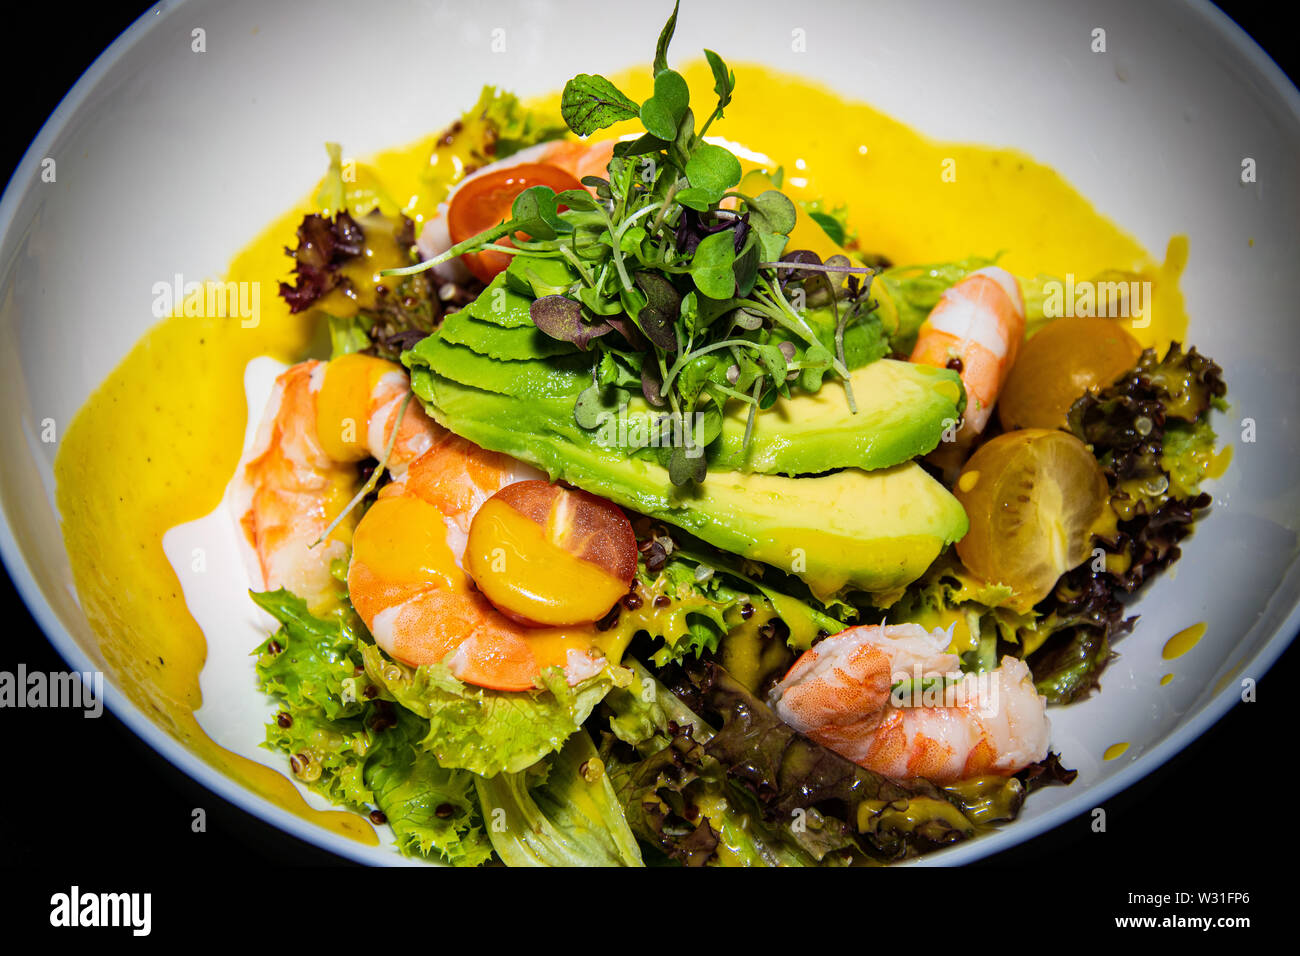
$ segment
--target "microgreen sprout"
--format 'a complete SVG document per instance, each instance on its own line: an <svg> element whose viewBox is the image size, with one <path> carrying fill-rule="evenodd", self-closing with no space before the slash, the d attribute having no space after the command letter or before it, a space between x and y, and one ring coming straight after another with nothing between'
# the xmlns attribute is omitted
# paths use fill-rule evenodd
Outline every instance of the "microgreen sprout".
<svg viewBox="0 0 1300 956"><path fill-rule="evenodd" d="M585 177L583 189L557 193L542 185L523 191L513 204L510 218L430 259L383 274L409 275L471 252L490 250L509 254L517 264L544 259L568 265L568 284L545 288L535 282L530 316L539 330L591 353L593 382L576 400L575 416L582 428L596 427L597 411L639 401L683 415L703 413L718 430L729 401L748 405L744 444L749 447L757 416L797 388L816 392L827 373L841 378L850 410L856 414L845 337L872 309L856 278L843 290L845 277L865 276L868 288L873 269L850 265L842 255L824 263L810 251L785 251L799 214L796 205L778 189L743 191L741 162L731 150L704 137L734 99L737 78L717 52L705 50L716 101L698 129L686 80L667 64L679 8L676 4L656 43L651 96L639 104L602 75L578 74L564 86L560 114L573 133L585 137L621 122L639 120L643 135L616 143L605 177ZM686 459L667 451L664 462L678 485L705 480L706 456ZM807 313L814 296L829 309L831 319L812 324Z"/></svg>

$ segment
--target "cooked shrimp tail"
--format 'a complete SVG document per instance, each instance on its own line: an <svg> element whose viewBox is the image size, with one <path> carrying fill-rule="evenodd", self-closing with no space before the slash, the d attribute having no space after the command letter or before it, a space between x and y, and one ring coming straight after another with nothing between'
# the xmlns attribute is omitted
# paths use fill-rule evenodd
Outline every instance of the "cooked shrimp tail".
<svg viewBox="0 0 1300 956"><path fill-rule="evenodd" d="M1009 775L1046 757L1050 732L1043 696L1038 695L1024 661L1006 656L998 668L982 673L961 673L957 656L946 652L950 634L940 630L928 632L917 624L859 626L822 640L801 656L771 694L772 705L783 720L811 738L872 771L897 779L925 777L941 784L984 774Z"/></svg>

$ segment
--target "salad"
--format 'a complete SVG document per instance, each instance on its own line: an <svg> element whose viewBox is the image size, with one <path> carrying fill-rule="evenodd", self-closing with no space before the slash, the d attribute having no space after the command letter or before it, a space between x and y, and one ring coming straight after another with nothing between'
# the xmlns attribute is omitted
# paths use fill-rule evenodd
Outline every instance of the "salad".
<svg viewBox="0 0 1300 956"><path fill-rule="evenodd" d="M1210 415L1227 393L1219 367L1192 348L1143 349L1121 321L1139 286L1121 271L1099 278L1094 307L1060 318L1051 277L1014 275L991 258L898 265L851 230L849 210L787 197L784 170L742 161L742 149L710 134L737 94L736 73L708 50L714 97L701 105L667 60L677 9L657 40L651 97L638 104L605 77L579 73L565 86L557 118L492 88L439 141L466 161L437 215L417 229L377 183L350 176L336 145L313 212L299 224L284 301L328 327L330 354L285 369L236 476L238 518L260 586L251 597L279 626L255 651L259 683L277 702L265 735L300 783L390 829L401 853L459 865L826 865L890 863L958 842L1013 819L1033 790L1075 779L1052 747L1049 711L1096 693L1117 641L1134 628L1125 600L1173 561L1211 497L1200 489L1217 461ZM593 135L628 120L642 131L617 139Z"/></svg>

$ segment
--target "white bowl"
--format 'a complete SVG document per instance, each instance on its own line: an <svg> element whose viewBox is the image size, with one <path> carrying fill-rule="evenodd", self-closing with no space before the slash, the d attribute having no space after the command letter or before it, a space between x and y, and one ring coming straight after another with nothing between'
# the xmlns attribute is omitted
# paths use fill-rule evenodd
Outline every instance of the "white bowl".
<svg viewBox="0 0 1300 956"><path fill-rule="evenodd" d="M756 61L818 80L939 138L1018 147L1055 168L1150 250L1159 252L1172 232L1189 235L1191 256L1183 281L1193 341L1226 370L1232 409L1218 420L1223 439L1237 446L1231 470L1212 486L1216 502L1176 568L1140 601L1139 639L1124 640L1099 697L1053 713L1055 745L1081 774L1073 786L1036 793L1014 825L927 859L960 863L1010 846L1088 810L1157 767L1209 727L1240 697L1240 679L1260 677L1300 626L1300 564L1296 561L1300 400L1293 287L1300 236L1300 95L1271 61L1219 11L1204 2L1014 3L747 3L742 26L732 4L687 1L674 46L679 56L716 43L730 61ZM345 0L267 4L246 0L193 0L158 6L118 39L79 81L34 141L0 203L0 388L3 392L0 552L34 616L73 669L93 670L95 640L74 595L53 501L53 447L38 440L45 417L64 424L151 324L150 289L160 276L220 276L233 252L314 185L321 172L321 142L344 141L358 156L410 141L447 123L488 80L527 95L557 88L576 70L606 72L646 61L668 1L622 9L591 49L575 49L584 24L608 24L611 6L594 0L492 4L388 2L381 13ZM314 844L358 860L397 863L397 854L332 835L250 793L203 762L132 704L109 673L105 701L130 728L192 777L250 812ZM303 108L304 86L324 80L307 64L329 47L327 37L345 37L348 49L371 52L354 81L328 84L329 108ZM1201 619L1209 633L1178 665L1176 682L1159 688L1163 638ZM58 188L39 181L40 160L59 156ZM1244 156L1256 160L1259 181L1243 186L1239 175ZM1107 30L1109 53L1089 53L1091 32ZM190 52L191 30L206 30L207 53ZM490 52L497 28L506 29L508 56ZM1106 745L1131 742L1121 759L1102 761ZM1255 420L1256 443L1238 441L1245 417ZM791 51L794 28L806 31L808 53Z"/></svg>

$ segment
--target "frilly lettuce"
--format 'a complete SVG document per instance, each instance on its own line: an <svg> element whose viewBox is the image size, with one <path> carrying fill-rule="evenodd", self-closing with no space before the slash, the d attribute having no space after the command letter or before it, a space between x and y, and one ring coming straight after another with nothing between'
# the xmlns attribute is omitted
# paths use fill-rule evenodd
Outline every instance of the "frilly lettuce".
<svg viewBox="0 0 1300 956"><path fill-rule="evenodd" d="M516 95L489 85L484 85L478 103L465 114L466 119L478 117L491 125L493 149L490 155L496 159L504 159L532 145L565 137L569 131L559 117L526 109Z"/></svg>
<svg viewBox="0 0 1300 956"><path fill-rule="evenodd" d="M577 730L613 685L617 670L610 667L571 688L558 668L542 673L543 686L533 693L492 691L461 683L443 663L413 668L391 661L375 645L367 645L362 653L366 675L392 700L428 720L429 729L421 744L435 756L441 766L467 770L487 777L503 772L518 773L560 748Z"/></svg>
<svg viewBox="0 0 1300 956"><path fill-rule="evenodd" d="M492 849L481 825L480 811L474 792L474 776L467 772L442 767L433 755L417 746L427 731L427 722L399 708L395 708L397 723L378 736L380 744L365 765L364 780L374 795L374 802L383 812L392 828L399 848L403 853L429 856L435 851L446 861L455 865L476 866L491 858Z"/></svg>
<svg viewBox="0 0 1300 956"><path fill-rule="evenodd" d="M341 612L329 618L319 618L310 613L305 602L286 589L267 592L250 592L253 601L279 623L279 629L254 652L258 655L256 669L266 691L282 698L290 707L302 712L316 712L329 719L357 716L361 710L361 694L365 686L356 685L361 659L357 620L350 614Z"/></svg>
<svg viewBox="0 0 1300 956"><path fill-rule="evenodd" d="M1223 407L1226 388L1219 366L1192 348L1185 352L1174 342L1161 359L1153 349L1144 352L1135 366L1106 387L1090 391L1075 402L1067 415L1071 432L1090 447L1106 475L1110 490L1109 525L1097 529L1092 558L1061 576L1051 594L1027 613L1008 606L1014 598L1009 588L976 580L953 554L940 559L889 611L891 622L911 621L929 627L953 628L953 651L963 655L963 665L977 670L995 666L1002 653L1014 653L1027 660L1039 692L1052 704L1067 704L1090 694L1113 655L1112 644L1131 629L1136 618L1125 618L1124 597L1179 558L1179 544L1192 530L1198 514L1212 503L1200 487L1210 473L1215 454L1215 436L1210 424L1211 410Z"/></svg>
<svg viewBox="0 0 1300 956"><path fill-rule="evenodd" d="M266 746L288 753L295 778L334 802L364 813L375 807L385 815L401 851L407 855L437 856L456 865L476 865L491 857L491 848L482 830L470 773L440 766L435 757L417 746L428 734L428 721L387 701L372 698L375 692L361 667L365 650L375 649L360 639L350 614L327 619L311 616L303 600L284 590L252 594L253 600L280 623L279 629L258 648L256 670L263 689L280 700L280 712L266 726Z"/></svg>
<svg viewBox="0 0 1300 956"><path fill-rule="evenodd" d="M652 654L651 663L658 666L717 651L725 636L728 640L773 622L783 623L789 647L805 650L820 633L836 633L846 625L814 607L808 601L779 592L740 570L732 556L716 553L699 543L690 540L685 551L676 541L685 535L664 530L661 540L671 541L658 572L649 572L643 562L638 571L646 594L665 594L673 600L672 611L663 616L680 618L681 626L669 626L651 636L663 638L664 643ZM755 575L762 575L762 569L755 567Z"/></svg>

